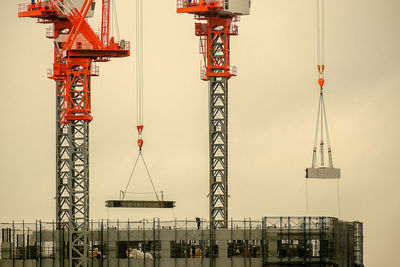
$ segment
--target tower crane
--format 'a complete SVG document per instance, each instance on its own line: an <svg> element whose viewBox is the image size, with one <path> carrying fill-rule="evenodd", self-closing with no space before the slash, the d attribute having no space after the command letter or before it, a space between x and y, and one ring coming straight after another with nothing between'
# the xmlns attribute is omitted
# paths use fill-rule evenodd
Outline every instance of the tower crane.
<svg viewBox="0 0 400 267"><path fill-rule="evenodd" d="M18 16L22 18L27 17L36 18L38 23L51 25L47 30L47 38L54 40L54 61L52 70L48 70L48 77L56 82L56 108L57 112L56 143L56 221L58 230L68 230L69 266L73 267L80 266L84 267L88 266L89 248L89 124L93 118L91 114L91 77L100 75L96 62L106 62L113 58L130 56L130 43L124 40L116 41L114 37L110 37L110 6L111 0L102 0L102 17L100 38L91 28L86 19L92 17L95 9L95 0L31 0L31 2L18 5Z"/></svg>
<svg viewBox="0 0 400 267"><path fill-rule="evenodd" d="M237 74L236 67L230 65L230 36L238 35L238 27L236 24L239 20L239 15L249 15L250 11L251 0L177 0L177 13L185 13L194 14L195 19L199 21L195 26L195 34L200 37L200 52L203 56L204 64L201 68L201 79L205 81L209 81L209 151L210 155L209 168L209 212L211 229L218 228L227 228L228 216L228 99L228 80Z"/></svg>

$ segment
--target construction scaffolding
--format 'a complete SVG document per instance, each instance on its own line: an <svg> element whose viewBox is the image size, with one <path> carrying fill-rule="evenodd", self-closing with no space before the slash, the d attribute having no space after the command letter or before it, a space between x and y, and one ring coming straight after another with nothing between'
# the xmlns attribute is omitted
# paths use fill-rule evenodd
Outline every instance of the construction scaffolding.
<svg viewBox="0 0 400 267"><path fill-rule="evenodd" d="M227 228L210 230L210 223L204 220L162 221L158 219L137 221L113 222L106 220L90 221L89 240L89 267L136 266L170 267L175 266L209 266L211 256L215 259L216 266L266 266L270 267L291 266L363 267L363 224L359 222L346 222L330 217L265 217L260 220L247 219L240 221L230 220ZM69 266L68 229L58 228L56 223L36 221L35 223L14 222L0 224L1 234L0 267L34 267L58 267ZM215 232L215 242L213 246L212 237L211 232Z"/></svg>

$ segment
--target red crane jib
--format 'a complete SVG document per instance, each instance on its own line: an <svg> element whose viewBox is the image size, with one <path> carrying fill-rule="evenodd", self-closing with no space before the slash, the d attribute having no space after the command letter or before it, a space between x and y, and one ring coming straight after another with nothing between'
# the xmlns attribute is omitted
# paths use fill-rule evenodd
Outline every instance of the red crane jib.
<svg viewBox="0 0 400 267"><path fill-rule="evenodd" d="M230 36L238 34L236 25L235 24L238 20L237 16L222 14L224 9L224 1L220 0L209 1L201 0L177 0L177 13L185 13L194 14L196 19L205 23L195 23L195 32L196 36L200 36L201 46L200 50L204 57L204 66L201 71L201 80L208 80L212 77L224 77L229 78L236 75L236 68L231 66L230 65Z"/></svg>
<svg viewBox="0 0 400 267"><path fill-rule="evenodd" d="M126 57L130 55L130 43L126 41L115 42L112 36L108 41L109 35L109 16L110 0L103 0L103 10L101 40L92 29L85 19L87 13L93 0L86 0L81 10L74 9L69 13L65 15L59 12L58 8L51 1L45 0L33 2L18 5L18 15L20 18L29 17L38 19L38 23L50 24L53 28L52 34L47 34L48 38L55 39L54 57L53 70L47 76L57 82L57 95L63 98L62 104L59 108L59 114L58 119L60 123L68 124L70 120L80 120L91 121L91 88L90 86L91 76L98 76L98 67L93 63L98 62L106 62L115 57Z"/></svg>

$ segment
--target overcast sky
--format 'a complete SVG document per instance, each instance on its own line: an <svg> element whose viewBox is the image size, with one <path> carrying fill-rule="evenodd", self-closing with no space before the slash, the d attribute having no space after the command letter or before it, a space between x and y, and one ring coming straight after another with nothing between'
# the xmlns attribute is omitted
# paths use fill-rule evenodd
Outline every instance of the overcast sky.
<svg viewBox="0 0 400 267"><path fill-rule="evenodd" d="M264 216L305 216L306 212L304 169L310 166L318 101L316 61L316 0L253 0L251 16L242 17L239 26L239 36L231 38L231 64L238 66L238 75L229 82L229 217L260 219ZM341 219L351 221L358 220L364 222L365 265L370 267L391 266L397 261L400 217L399 171L400 61L400 0L327 0L326 11L326 106L335 166L343 170L340 182L341 206ZM176 201L175 216L179 219L208 218L208 124L207 83L200 80L198 38L194 34L194 21L191 15L177 15L175 0L146 1L144 8L144 94L144 155L157 189L165 192L166 199ZM34 19L17 19L17 1L5 0L2 4L0 57L0 122L0 221L23 220L31 222L37 219L51 222L55 217L55 82L46 78L47 71L52 65L52 41L45 38L46 25L36 24ZM117 198L127 182L138 151L137 147L134 50L131 57L100 64L100 77L92 78L92 110L94 118L90 125L90 218L133 220L156 217L166 220L174 218L171 210L106 210L104 200ZM310 216L338 216L336 181L309 181ZM117 5L121 37L135 43L135 1L118 0ZM151 186L145 174L143 165L139 165L129 191L151 192ZM100 0L96 17L89 22L98 30Z"/></svg>

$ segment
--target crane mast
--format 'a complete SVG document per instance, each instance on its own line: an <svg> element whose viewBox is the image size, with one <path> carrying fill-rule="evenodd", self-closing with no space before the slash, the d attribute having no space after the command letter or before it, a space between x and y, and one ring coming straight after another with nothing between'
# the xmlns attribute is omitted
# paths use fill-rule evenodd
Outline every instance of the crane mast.
<svg viewBox="0 0 400 267"><path fill-rule="evenodd" d="M209 193L209 209L210 221L215 228L227 228L228 214L228 82L229 78L235 75L231 69L229 53L230 39L230 35L234 34L231 29L232 18L224 18L212 17L207 19L207 23L196 23L196 35L202 37L201 42L206 42L206 65L201 79L209 81L209 156L210 154L209 164L210 168L209 173Z"/></svg>
<svg viewBox="0 0 400 267"><path fill-rule="evenodd" d="M80 266L84 267L88 266L89 250L89 124L93 118L91 114L91 77L99 75L96 62L106 62L115 57L125 57L130 55L129 42L125 41L115 42L113 37L109 38L109 16L110 0L103 0L101 40L86 21L86 17L91 17L94 9L94 0L89 0L41 0L19 5L18 16L37 18L38 22L51 25L47 34L48 38L54 39L54 58L53 69L48 72L48 77L56 82L56 214L57 228L60 234L60 240L64 240L63 231L68 232L68 264L72 267ZM63 255L60 256L64 262Z"/></svg>
<svg viewBox="0 0 400 267"><path fill-rule="evenodd" d="M239 21L239 15L248 15L250 11L250 0L197 0L190 1L182 0L177 0L177 13L185 13L194 14L194 16L199 22L195 24L195 34L200 37L200 50L204 60L204 66L201 67L201 79L209 82L209 177L209 214L211 229L222 228L228 228L228 110L228 81L231 77L236 76L236 67L230 65L230 36L238 34L238 28L235 22Z"/></svg>
<svg viewBox="0 0 400 267"><path fill-rule="evenodd" d="M183 0L177 0L177 13L185 13L194 14L195 19L199 21L195 26L195 34L200 37L200 51L203 56L204 64L201 68L201 80L208 81L209 101L208 105L209 111L209 210L210 232L210 267L216 266L216 229L221 228L228 228L228 109L228 81L231 77L236 76L236 67L230 66L230 35L238 35L238 28L236 23L239 19L239 15L249 15L251 0L195 0L191 1Z"/></svg>

